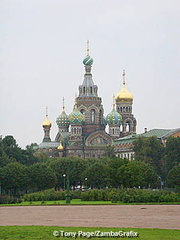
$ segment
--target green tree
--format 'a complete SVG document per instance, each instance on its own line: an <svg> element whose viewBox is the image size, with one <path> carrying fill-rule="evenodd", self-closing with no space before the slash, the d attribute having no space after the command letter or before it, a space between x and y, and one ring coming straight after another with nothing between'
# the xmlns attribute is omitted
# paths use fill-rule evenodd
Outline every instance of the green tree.
<svg viewBox="0 0 180 240"><path fill-rule="evenodd" d="M46 190L44 189L52 188L56 186L57 179L55 173L47 164L43 163L35 163L27 168L27 175L28 179L29 189L35 191Z"/></svg>
<svg viewBox="0 0 180 240"><path fill-rule="evenodd" d="M5 139L4 137L0 143L0 165L3 166L10 162L16 161L25 165L30 165L36 162L37 162L38 159L34 156L32 151L30 151L30 149L25 150L20 148L16 142L16 141L13 136L6 136Z"/></svg>
<svg viewBox="0 0 180 240"><path fill-rule="evenodd" d="M114 151L114 147L109 145L109 146L106 147L105 151L104 156L111 158L117 157L116 156Z"/></svg>
<svg viewBox="0 0 180 240"><path fill-rule="evenodd" d="M180 164L176 166L175 166L169 171L168 176L167 178L168 186L173 188L178 187L180 187Z"/></svg>
<svg viewBox="0 0 180 240"><path fill-rule="evenodd" d="M6 136L6 137L2 139L1 144L2 142L2 148L3 150L7 155L10 159L11 158L18 160L19 157L20 159L21 155L21 148L19 148L17 144L15 138L14 140L13 136Z"/></svg>
<svg viewBox="0 0 180 240"><path fill-rule="evenodd" d="M108 164L108 185L115 188L119 187L119 185L118 181L119 177L117 174L118 169L125 164L126 164L130 161L127 159L114 158L110 160Z"/></svg>
<svg viewBox="0 0 180 240"><path fill-rule="evenodd" d="M178 165L179 163L180 165L180 138L169 137L167 140L165 150L165 159L164 157L165 161L166 171L168 173L173 167Z"/></svg>
<svg viewBox="0 0 180 240"><path fill-rule="evenodd" d="M138 161L132 161L128 163L123 165L119 168L117 172L117 176L116 176L118 180L119 186L122 186L126 188L139 187L149 187L156 186L157 184L158 177L157 175L151 166L147 163L142 162Z"/></svg>
<svg viewBox="0 0 180 240"><path fill-rule="evenodd" d="M4 167L0 169L0 180L3 191L11 193L12 195L16 195L19 194L20 191L24 191L26 189L27 185L26 171L26 167L23 165L17 162L13 162L15 163L10 163L8 164Z"/></svg>
<svg viewBox="0 0 180 240"><path fill-rule="evenodd" d="M57 179L57 183L56 187L59 188L64 188L64 181L66 181L67 174L69 174L70 180L70 185L74 187L79 186L77 185L82 185L82 174L84 170L88 167L88 162L86 161L82 161L82 159L78 158L71 158L65 157L67 158L54 158L49 160L48 165L52 168L56 175ZM65 173L66 177L64 178L63 176Z"/></svg>
<svg viewBox="0 0 180 240"><path fill-rule="evenodd" d="M86 169L83 173L83 179L87 178L86 185L92 188L102 188L106 186L107 186L108 182L108 169L107 165L100 163L96 162L98 163L95 163Z"/></svg>
<svg viewBox="0 0 180 240"><path fill-rule="evenodd" d="M154 168L158 175L162 176L163 178L164 170L163 160L164 152L164 147L161 142L157 137L153 136L154 137L145 138L147 137L140 137L136 140L134 141L134 145L133 149L135 153L135 160L140 161L144 161L142 162L148 163Z"/></svg>

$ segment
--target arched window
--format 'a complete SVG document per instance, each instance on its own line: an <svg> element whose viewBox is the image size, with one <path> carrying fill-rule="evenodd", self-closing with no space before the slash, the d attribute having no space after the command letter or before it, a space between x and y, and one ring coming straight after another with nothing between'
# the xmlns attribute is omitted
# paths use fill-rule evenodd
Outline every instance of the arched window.
<svg viewBox="0 0 180 240"><path fill-rule="evenodd" d="M99 123L102 124L103 122L103 117L102 110L100 110L99 113Z"/></svg>
<svg viewBox="0 0 180 240"><path fill-rule="evenodd" d="M90 87L90 94L92 94L93 90L92 92L92 87Z"/></svg>
<svg viewBox="0 0 180 240"><path fill-rule="evenodd" d="M91 123L95 123L95 110L93 110L95 109L91 110Z"/></svg>
<svg viewBox="0 0 180 240"><path fill-rule="evenodd" d="M126 132L130 132L130 122L126 122Z"/></svg>
<svg viewBox="0 0 180 240"><path fill-rule="evenodd" d="M80 112L84 115L85 114L85 110L83 109L81 109Z"/></svg>
<svg viewBox="0 0 180 240"><path fill-rule="evenodd" d="M83 87L83 94L85 94L85 87Z"/></svg>

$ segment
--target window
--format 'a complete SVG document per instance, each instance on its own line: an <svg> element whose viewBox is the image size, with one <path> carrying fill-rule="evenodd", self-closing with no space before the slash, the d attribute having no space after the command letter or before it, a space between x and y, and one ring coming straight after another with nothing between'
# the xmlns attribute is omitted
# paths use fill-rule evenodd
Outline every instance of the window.
<svg viewBox="0 0 180 240"><path fill-rule="evenodd" d="M99 113L99 123L102 124L103 122L103 117L102 110L100 110Z"/></svg>
<svg viewBox="0 0 180 240"><path fill-rule="evenodd" d="M81 109L80 112L84 115L85 114L85 110L83 109Z"/></svg>
<svg viewBox="0 0 180 240"><path fill-rule="evenodd" d="M95 109L91 110L91 123L95 123L95 110L93 110Z"/></svg>
<svg viewBox="0 0 180 240"><path fill-rule="evenodd" d="M90 87L90 94L92 94L92 87Z"/></svg>

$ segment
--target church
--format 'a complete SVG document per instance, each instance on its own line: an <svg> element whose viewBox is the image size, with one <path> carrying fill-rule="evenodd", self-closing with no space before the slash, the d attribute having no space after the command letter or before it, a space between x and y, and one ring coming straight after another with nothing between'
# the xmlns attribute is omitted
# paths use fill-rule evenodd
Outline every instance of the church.
<svg viewBox="0 0 180 240"><path fill-rule="evenodd" d="M39 145L38 151L43 152L48 156L71 157L69 156L84 158L89 158L91 157L98 158L104 155L107 146L113 146L116 139L136 134L136 127L137 123L132 111L133 99L133 95L127 90L126 85L125 72L123 69L122 80L122 88L116 95L113 100L113 104L112 111L106 116L104 116L104 110L101 97L98 94L98 86L94 84L91 71L92 70L93 60L89 53L89 43L87 43L87 54L83 61L83 63L85 70L83 82L79 87L79 92L75 99L73 110L69 115L65 112L64 97L63 100L63 106L62 111L56 120L58 131L54 141L51 140L50 133L52 125L48 118L48 114L46 111L46 117L43 123L44 136L43 141Z"/></svg>

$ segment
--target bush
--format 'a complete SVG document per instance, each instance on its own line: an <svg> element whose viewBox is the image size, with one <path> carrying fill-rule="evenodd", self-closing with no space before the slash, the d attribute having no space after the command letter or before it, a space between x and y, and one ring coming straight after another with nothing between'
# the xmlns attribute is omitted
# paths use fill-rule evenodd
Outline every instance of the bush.
<svg viewBox="0 0 180 240"><path fill-rule="evenodd" d="M108 201L108 200L114 203L118 202L131 203L138 203L159 202L180 202L180 194L178 193L167 191L155 191L144 189L146 190L138 189L121 189L123 190L118 189L98 190L94 189L86 192L81 193L81 200L88 201Z"/></svg>
<svg viewBox="0 0 180 240"><path fill-rule="evenodd" d="M0 204L9 204L20 203L23 201L19 198L16 198L9 195L1 194L0 195Z"/></svg>
<svg viewBox="0 0 180 240"><path fill-rule="evenodd" d="M23 197L24 201L31 201L29 202L36 201L49 201L64 200L65 198L65 191L56 191L53 189L50 189L46 190L38 192L27 194L26 193Z"/></svg>
<svg viewBox="0 0 180 240"><path fill-rule="evenodd" d="M139 189L123 189L125 190L120 190L112 197L111 201L114 202L134 203L139 203L156 202L180 202L180 194L174 192L162 191L143 190Z"/></svg>
<svg viewBox="0 0 180 240"><path fill-rule="evenodd" d="M86 201L107 201L112 199L109 196L113 195L111 194L111 190L105 190L91 189L93 190L89 190L85 192L82 192L81 195L81 200Z"/></svg>

